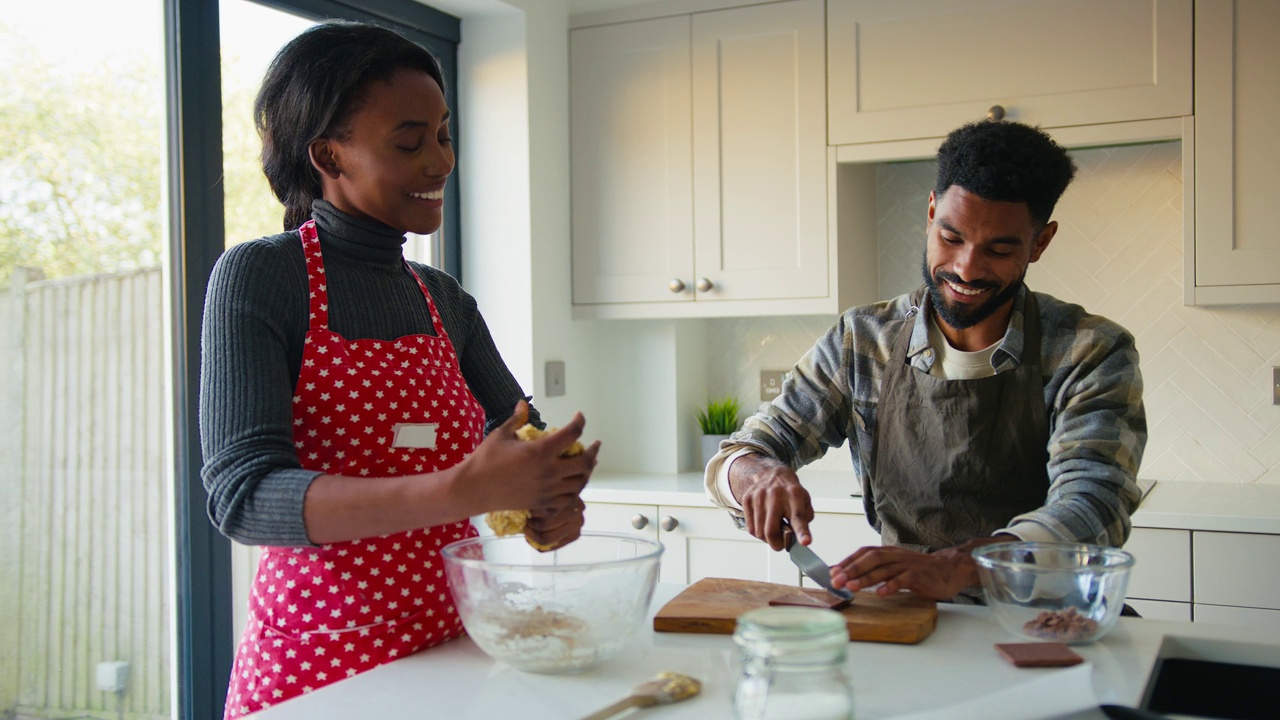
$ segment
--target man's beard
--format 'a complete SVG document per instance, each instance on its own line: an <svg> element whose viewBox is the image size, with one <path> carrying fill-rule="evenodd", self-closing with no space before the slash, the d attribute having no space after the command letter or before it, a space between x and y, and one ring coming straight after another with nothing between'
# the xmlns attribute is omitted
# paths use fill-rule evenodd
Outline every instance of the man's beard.
<svg viewBox="0 0 1280 720"><path fill-rule="evenodd" d="M927 250L922 263L922 274L930 296L934 309L947 325L958 330L970 328L986 319L1007 302L1014 298L1024 284L1025 272L1015 281L983 303L973 307L949 304L941 293L939 282L949 281L961 286L977 289L992 290L999 286L995 283L965 283L955 274L939 269L935 276L929 272Z"/></svg>

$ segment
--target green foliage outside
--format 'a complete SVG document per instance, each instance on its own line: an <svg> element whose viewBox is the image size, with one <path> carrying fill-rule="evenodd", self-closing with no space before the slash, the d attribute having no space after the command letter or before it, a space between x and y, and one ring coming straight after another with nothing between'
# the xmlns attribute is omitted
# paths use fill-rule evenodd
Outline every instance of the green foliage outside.
<svg viewBox="0 0 1280 720"><path fill-rule="evenodd" d="M703 433L709 435L726 435L731 434L738 429L740 415L742 408L740 401L735 397L728 395L721 399L708 401L706 407L698 412L698 421Z"/></svg>
<svg viewBox="0 0 1280 720"><path fill-rule="evenodd" d="M161 67L141 55L122 54L112 64L80 64L73 73L52 65L12 28L0 24L0 65L21 70L0 72L0 238L0 287L6 286L16 266L39 268L46 278L125 271L162 264L167 233L167 206L165 83ZM232 244L281 231L283 210L270 192L259 165L260 145L252 124L252 100L261 79L260 71L241 71L234 57L223 57L223 99L226 236Z"/></svg>

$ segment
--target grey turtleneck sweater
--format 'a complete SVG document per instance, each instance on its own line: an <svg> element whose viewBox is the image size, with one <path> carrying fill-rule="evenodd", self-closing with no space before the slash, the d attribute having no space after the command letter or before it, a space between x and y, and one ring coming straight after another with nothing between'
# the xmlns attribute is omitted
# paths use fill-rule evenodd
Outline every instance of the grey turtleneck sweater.
<svg viewBox="0 0 1280 720"><path fill-rule="evenodd" d="M303 519L303 500L309 484L320 472L303 468L294 449L292 430L292 398L300 370L309 317L307 275L298 232L287 232L230 247L218 260L210 278L203 321L199 417L203 458L202 479L208 494L207 514L224 535L244 544L288 546L310 545ZM407 335L434 334L428 307L414 279L403 269L403 233L380 223L353 218L320 199L313 206L327 277L331 329L347 339L393 339ZM507 420L523 392L502 360L475 302L450 275L431 267L410 262L430 292L458 356L462 374L486 414L486 432ZM535 409L530 409L530 420L542 426Z"/></svg>

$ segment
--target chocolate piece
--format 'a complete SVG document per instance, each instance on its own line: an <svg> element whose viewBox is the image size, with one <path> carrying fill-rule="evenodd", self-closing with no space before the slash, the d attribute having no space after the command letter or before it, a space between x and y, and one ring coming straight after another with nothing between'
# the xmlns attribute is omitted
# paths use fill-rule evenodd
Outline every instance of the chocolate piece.
<svg viewBox="0 0 1280 720"><path fill-rule="evenodd" d="M1016 667L1061 667L1075 665L1083 662L1083 658L1069 648L1066 644L1058 642L1034 642L1030 643L999 643L994 646L1001 655Z"/></svg>
<svg viewBox="0 0 1280 720"><path fill-rule="evenodd" d="M1023 630L1026 634L1051 640L1058 640L1070 642L1077 642L1093 636L1100 626L1096 621L1079 613L1075 607L1069 607L1063 610L1040 612L1034 619L1024 624Z"/></svg>
<svg viewBox="0 0 1280 720"><path fill-rule="evenodd" d="M802 590L770 599L768 605L773 606L794 606L827 608L835 610L839 610L849 606L854 601L850 599L842 599L824 591L819 595Z"/></svg>

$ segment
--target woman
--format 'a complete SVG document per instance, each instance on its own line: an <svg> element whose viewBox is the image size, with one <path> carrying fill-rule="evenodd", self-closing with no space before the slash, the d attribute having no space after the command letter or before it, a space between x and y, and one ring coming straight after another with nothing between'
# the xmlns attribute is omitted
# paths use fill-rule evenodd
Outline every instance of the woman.
<svg viewBox="0 0 1280 720"><path fill-rule="evenodd" d="M209 515L223 533L241 543L265 545L250 597L249 620L238 648L225 716L242 715L457 636L463 632L445 582L439 548L475 533L467 518L488 511L530 508L530 539L555 547L576 539L583 524L580 492L594 467L599 442L577 458L560 457L584 430L581 413L560 430L536 442L521 442L514 433L527 420L541 424L496 349L474 301L449 275L401 257L405 232L430 234L441 226L445 182L455 166L442 78L431 54L390 30L356 23L324 23L306 31L278 52L254 104L265 175L285 209L285 233L234 246L219 259L209 283L202 340L201 431Z"/></svg>

